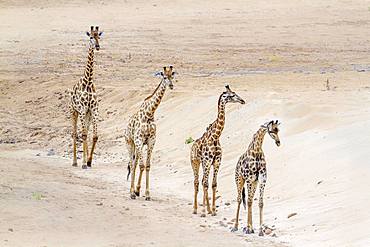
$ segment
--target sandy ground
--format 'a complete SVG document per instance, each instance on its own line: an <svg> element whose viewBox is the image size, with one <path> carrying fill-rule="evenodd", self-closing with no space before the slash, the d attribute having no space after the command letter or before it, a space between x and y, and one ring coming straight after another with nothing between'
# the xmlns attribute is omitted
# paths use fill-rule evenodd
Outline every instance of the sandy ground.
<svg viewBox="0 0 370 247"><path fill-rule="evenodd" d="M301 0L297 1L113 1L1 1L0 7L0 246L318 246L369 246L370 204L369 130L370 126L369 97L370 5L368 1ZM244 152L258 126L271 118L282 121L280 138L283 146L277 148L267 136L264 146L268 167L268 180L265 192L265 224L274 228L275 237L229 232L236 209L236 189L234 183L234 169L239 156ZM151 175L151 201L128 199L129 182L125 180L127 156L122 136L128 117L137 110L143 99L153 91L159 81L152 74L163 66L173 64L179 75L174 90L167 92L156 114L157 136ZM95 75L100 104L99 138L93 169L87 171L71 167L70 122L67 118L65 92L82 76L87 54L87 41L84 33L92 25L99 25L105 32L96 60ZM203 218L192 215L192 173L189 161L190 146L184 143L188 137L198 138L216 115L218 97L226 82L247 101L246 105L227 105L226 125L222 136L223 160L219 176L218 216ZM258 206L254 204L254 223L258 222ZM245 226L246 211L242 210L241 227ZM328 79L330 89L325 88Z"/></svg>

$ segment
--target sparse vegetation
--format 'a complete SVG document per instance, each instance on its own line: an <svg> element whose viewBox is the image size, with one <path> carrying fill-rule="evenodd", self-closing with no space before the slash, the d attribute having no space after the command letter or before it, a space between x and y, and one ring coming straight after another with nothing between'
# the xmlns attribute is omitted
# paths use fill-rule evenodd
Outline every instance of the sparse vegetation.
<svg viewBox="0 0 370 247"><path fill-rule="evenodd" d="M191 136L189 137L185 140L185 144L189 144L195 141L193 139Z"/></svg>
<svg viewBox="0 0 370 247"><path fill-rule="evenodd" d="M40 200L45 197L40 193L38 192L33 192L32 194L32 198L36 200Z"/></svg>

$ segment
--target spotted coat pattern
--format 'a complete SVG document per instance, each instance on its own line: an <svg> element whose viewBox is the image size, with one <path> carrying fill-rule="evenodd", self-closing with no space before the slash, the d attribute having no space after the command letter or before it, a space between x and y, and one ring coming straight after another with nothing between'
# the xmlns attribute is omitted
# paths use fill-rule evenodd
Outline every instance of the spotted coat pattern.
<svg viewBox="0 0 370 247"><path fill-rule="evenodd" d="M199 187L199 169L201 163L203 170L203 177L202 181L203 191L203 211L201 216L205 218L207 205L207 212L212 215L216 215L216 208L215 204L217 185L217 176L221 162L222 150L219 139L224 128L225 120L225 105L230 102L245 104L244 100L238 96L235 92L231 91L230 87L227 84L226 91L220 95L218 103L218 112L217 119L206 128L206 132L192 144L190 159L194 175L194 200L193 213L196 214L198 205L197 198ZM208 183L211 166L213 166L213 173L212 188L213 192L212 203L212 211L210 207L208 195Z"/></svg>
<svg viewBox="0 0 370 247"><path fill-rule="evenodd" d="M236 166L235 177L237 188L237 201L238 205L235 224L233 230L235 232L238 228L240 204L242 200L245 207L245 194L244 185L246 182L248 194L247 205L248 203L248 224L244 231L249 234L254 232L252 224L252 205L255 192L258 184L259 184L259 198L260 220L260 230L259 235L263 237L263 231L262 226L263 222L262 218L263 206L263 197L267 176L265 156L262 147L265 134L268 133L275 141L276 145L280 146L280 141L278 135L278 122L271 121L271 122L261 126L259 130L254 134L253 139L245 153L241 155Z"/></svg>
<svg viewBox="0 0 370 247"><path fill-rule="evenodd" d="M127 127L125 130L124 135L129 156L128 171L127 179L131 172L131 180L130 195L133 200L140 195L141 181L144 169L146 170L146 184L145 199L150 201L149 182L149 173L151 165L151 157L156 139L156 125L154 121L154 114L160 103L168 86L173 90L173 85L172 81L174 77L175 73L172 66L164 67L163 72L157 73L162 78L161 81L153 93L145 99L140 108L135 114L130 117ZM140 171L136 190L134 189L136 165L139 164ZM144 164L143 157L143 146L147 146L146 164Z"/></svg>
<svg viewBox="0 0 370 247"><path fill-rule="evenodd" d="M70 90L70 97L69 106L72 123L73 153L73 166L77 166L77 154L76 156L77 148L77 124L78 118L80 118L82 130L83 150L83 163L82 168L85 169L91 166L93 154L98 137L97 131L98 109L98 103L95 86L93 80L94 51L95 49L100 50L99 39L102 32L99 32L98 27L94 30L93 25L91 28L91 33L87 32L90 39L87 64L84 72L84 76L75 84L72 90ZM88 131L91 123L93 127L93 141L90 156L88 151L87 138Z"/></svg>

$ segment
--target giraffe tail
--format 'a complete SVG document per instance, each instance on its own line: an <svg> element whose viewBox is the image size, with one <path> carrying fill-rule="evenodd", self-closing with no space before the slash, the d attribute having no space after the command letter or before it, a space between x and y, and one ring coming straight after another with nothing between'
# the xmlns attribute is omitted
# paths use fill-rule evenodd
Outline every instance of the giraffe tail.
<svg viewBox="0 0 370 247"><path fill-rule="evenodd" d="M245 187L243 187L242 192L242 200L244 208L245 210L246 208L246 200L245 196L246 198L245 191Z"/></svg>
<svg viewBox="0 0 370 247"><path fill-rule="evenodd" d="M131 172L130 165L129 163L127 167L128 172L127 177L127 182L129 180L129 176Z"/></svg>

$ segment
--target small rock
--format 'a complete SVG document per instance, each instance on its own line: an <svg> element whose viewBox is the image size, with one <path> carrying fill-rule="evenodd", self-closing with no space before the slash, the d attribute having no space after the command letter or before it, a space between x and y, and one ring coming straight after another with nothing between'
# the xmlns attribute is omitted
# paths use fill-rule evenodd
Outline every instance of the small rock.
<svg viewBox="0 0 370 247"><path fill-rule="evenodd" d="M270 236L275 237L277 237L277 235L278 234L274 233Z"/></svg>
<svg viewBox="0 0 370 247"><path fill-rule="evenodd" d="M36 156L40 156L42 154L38 153L37 152Z"/></svg>
<svg viewBox="0 0 370 247"><path fill-rule="evenodd" d="M225 202L226 207L227 206L230 206L231 205L230 202Z"/></svg>
<svg viewBox="0 0 370 247"><path fill-rule="evenodd" d="M289 218L290 218L298 214L296 213L291 213L286 217Z"/></svg>
<svg viewBox="0 0 370 247"><path fill-rule="evenodd" d="M48 150L47 156L54 156L56 154L53 148L52 148Z"/></svg>
<svg viewBox="0 0 370 247"><path fill-rule="evenodd" d="M272 233L272 230L270 228L266 228L264 231L265 234L268 235Z"/></svg>
<svg viewBox="0 0 370 247"><path fill-rule="evenodd" d="M124 209L127 211L131 210L127 207L127 208Z"/></svg>
<svg viewBox="0 0 370 247"><path fill-rule="evenodd" d="M95 205L99 206L102 206L103 204L104 203L100 202Z"/></svg>
<svg viewBox="0 0 370 247"><path fill-rule="evenodd" d="M15 231L11 228L9 228L8 231L12 232Z"/></svg>
<svg viewBox="0 0 370 247"><path fill-rule="evenodd" d="M208 226L201 224L200 227L206 228Z"/></svg>
<svg viewBox="0 0 370 247"><path fill-rule="evenodd" d="M322 180L321 180L317 182L318 185L322 183L324 181Z"/></svg>

